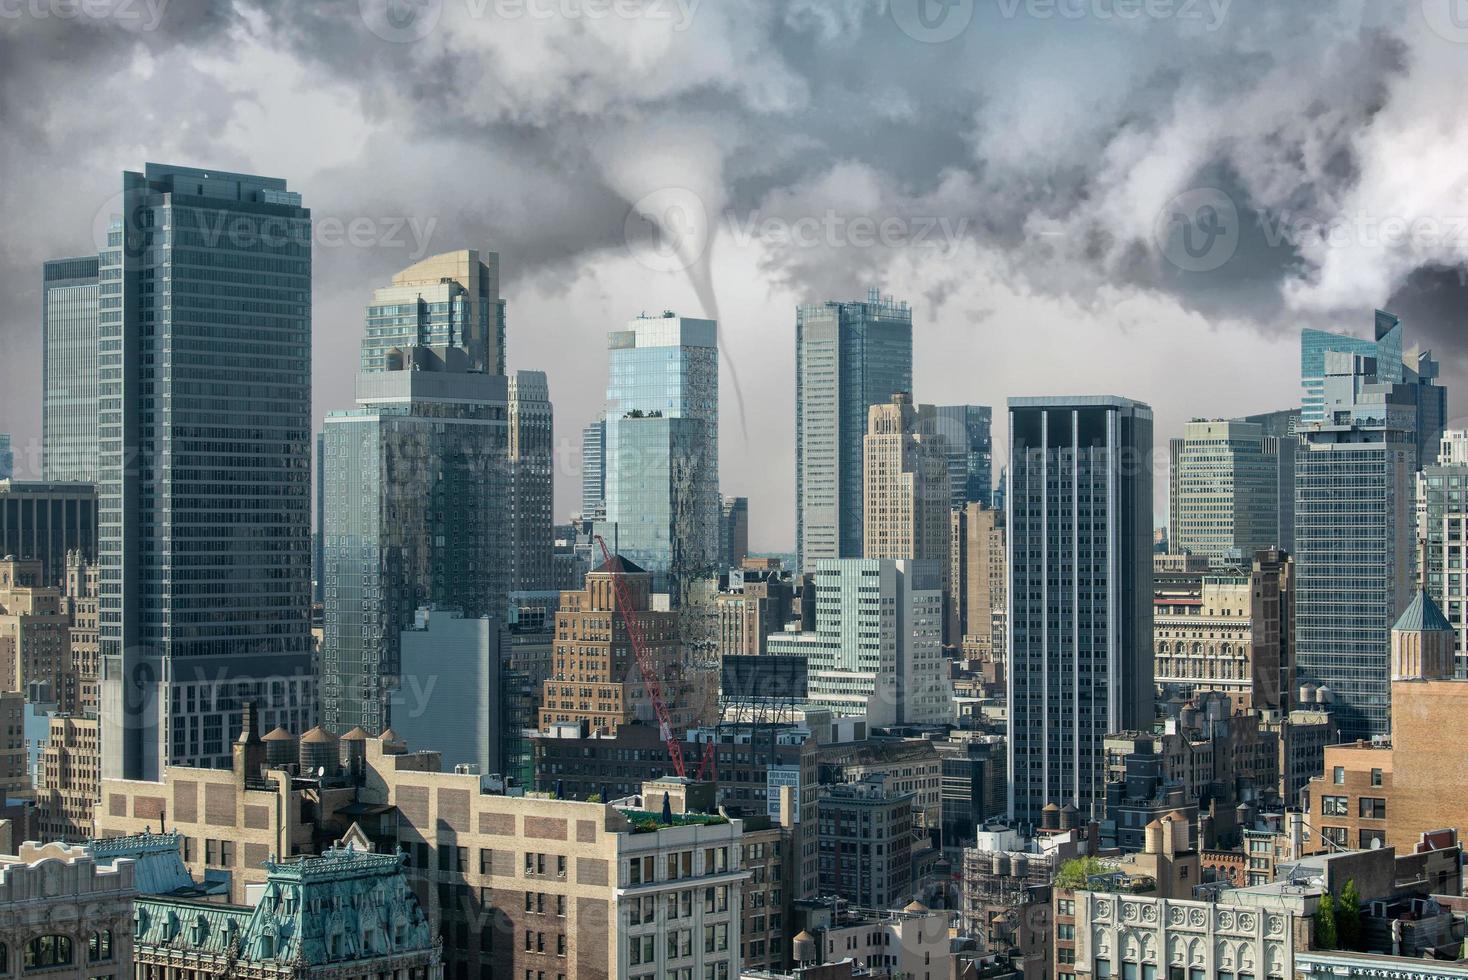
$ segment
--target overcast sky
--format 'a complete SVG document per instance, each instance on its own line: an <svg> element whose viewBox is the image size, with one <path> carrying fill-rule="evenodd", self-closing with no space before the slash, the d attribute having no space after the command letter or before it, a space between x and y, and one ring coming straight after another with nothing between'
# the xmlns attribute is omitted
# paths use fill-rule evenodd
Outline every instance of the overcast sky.
<svg viewBox="0 0 1468 980"><path fill-rule="evenodd" d="M755 549L793 548L794 310L801 303L862 297L872 285L913 305L917 400L996 405L996 451L1003 452L1002 404L1012 394L1120 393L1154 405L1159 447L1189 418L1266 411L1298 403L1298 329L1307 324L1368 334L1376 305L1402 314L1409 342L1433 347L1457 391L1468 375L1461 330L1468 237L1468 22L1449 1L1219 0L420 0L280 1L0 0L0 429L16 435L18 476L34 476L40 423L40 272L44 258L94 252L124 171L154 161L284 176L315 218L315 415L349 406L364 306L373 288L422 255L469 246L501 254L511 367L548 371L563 457L557 488L558 517L579 506L578 436L605 393L605 333L641 310L716 316L720 327L722 491L749 497ZM1155 510L1165 514L1161 472Z"/></svg>

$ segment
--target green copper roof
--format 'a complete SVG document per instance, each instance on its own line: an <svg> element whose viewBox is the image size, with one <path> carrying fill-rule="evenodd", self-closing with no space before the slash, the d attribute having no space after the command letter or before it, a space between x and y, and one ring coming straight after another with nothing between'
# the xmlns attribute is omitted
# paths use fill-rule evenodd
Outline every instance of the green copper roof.
<svg viewBox="0 0 1468 980"><path fill-rule="evenodd" d="M1453 628L1438 606L1425 591L1419 589L1412 602L1393 626L1393 631L1412 632L1454 632Z"/></svg>
<svg viewBox="0 0 1468 980"><path fill-rule="evenodd" d="M436 942L420 904L408 886L400 856L341 849L292 861L266 864L268 874L264 894L254 908L150 897L137 901L136 944L233 955L247 961L287 963L317 966L432 950Z"/></svg>
<svg viewBox="0 0 1468 980"><path fill-rule="evenodd" d="M197 894L204 890L193 880L180 856L180 836L175 833L145 833L127 836L92 840L86 845L99 865L110 865L119 858L128 858L135 862L134 880L138 891L141 895Z"/></svg>

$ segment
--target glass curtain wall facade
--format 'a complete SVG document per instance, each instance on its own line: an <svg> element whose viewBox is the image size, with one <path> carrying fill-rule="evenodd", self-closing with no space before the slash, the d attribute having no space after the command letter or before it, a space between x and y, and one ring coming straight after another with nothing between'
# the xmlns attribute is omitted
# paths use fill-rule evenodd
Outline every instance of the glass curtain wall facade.
<svg viewBox="0 0 1468 980"><path fill-rule="evenodd" d="M504 615L509 566L506 378L500 376L431 370L392 370L358 375L358 409L330 414L325 422L324 627L322 662L322 724L339 734L357 726L374 735L392 724L388 705L399 686L400 632L413 626L416 609L429 606L458 610L465 619ZM413 691L401 692L400 704L413 706Z"/></svg>
<svg viewBox="0 0 1468 980"><path fill-rule="evenodd" d="M311 213L281 179L148 163L143 173L123 173L121 220L114 222L99 263L98 318L99 636L102 661L103 776L158 780L165 764L230 767L232 736L239 731L243 703L254 701L261 724L301 731L314 720L310 629L311 391Z"/></svg>
<svg viewBox="0 0 1468 980"><path fill-rule="evenodd" d="M581 515L584 520L596 521L602 519L605 513L605 486L606 470L605 441L606 423L604 418L600 418L584 427L582 436Z"/></svg>
<svg viewBox="0 0 1468 980"><path fill-rule="evenodd" d="M625 330L609 333L610 359L604 446L606 522L616 551L653 574L656 590L669 592L675 605L691 592L694 581L717 575L721 501L718 476L718 356L715 321L667 315L634 318Z"/></svg>
<svg viewBox="0 0 1468 980"><path fill-rule="evenodd" d="M1455 672L1460 678L1468 674L1468 599L1468 465L1453 462L1449 458L1427 468L1417 475L1417 533L1423 544L1426 563L1425 586L1453 627L1456 647Z"/></svg>
<svg viewBox="0 0 1468 980"><path fill-rule="evenodd" d="M1049 399L1015 398L1009 400L1010 449L1006 522L1008 530L1008 771L1011 819L1037 824L1045 804L1074 804L1085 818L1102 818L1105 806L1104 736L1110 732L1150 728L1153 722L1152 587L1152 475L1147 464L1153 437L1152 412L1146 405L1123 398L1100 396Z"/></svg>
<svg viewBox="0 0 1468 980"><path fill-rule="evenodd" d="M554 541L553 520L554 435L552 406L545 372L521 370L508 377L508 446L511 486L505 502L511 511L511 552L510 589L517 591L539 591L554 589L553 556Z"/></svg>
<svg viewBox="0 0 1468 980"><path fill-rule="evenodd" d="M392 285L376 290L367 311L366 335L361 346L361 372L384 371L386 354L392 349L417 346L458 348L466 353L471 369L493 374L505 374L505 305L499 294L499 254L474 250L460 250L429 257L394 275Z"/></svg>
<svg viewBox="0 0 1468 980"><path fill-rule="evenodd" d="M969 503L980 503L986 508L993 507L992 418L992 410L989 406L958 405L936 407L936 432L945 439L950 482L952 489L952 509L961 509Z"/></svg>
<svg viewBox="0 0 1468 980"><path fill-rule="evenodd" d="M1377 382L1375 359L1332 351L1326 355L1325 422L1307 429L1296 467L1297 681L1325 688L1344 741L1385 734L1390 731L1390 629L1412 598L1416 397L1409 384Z"/></svg>
<svg viewBox="0 0 1468 980"><path fill-rule="evenodd" d="M42 315L43 339L43 419L43 478L48 481L97 482L97 351L99 258L95 255L46 261L43 266Z"/></svg>
<svg viewBox="0 0 1468 980"><path fill-rule="evenodd" d="M817 560L861 556L863 537L863 444L870 406L888 402L895 393L912 391L912 320L909 305L870 289L866 301L828 302L796 310L796 489L798 565L808 571Z"/></svg>

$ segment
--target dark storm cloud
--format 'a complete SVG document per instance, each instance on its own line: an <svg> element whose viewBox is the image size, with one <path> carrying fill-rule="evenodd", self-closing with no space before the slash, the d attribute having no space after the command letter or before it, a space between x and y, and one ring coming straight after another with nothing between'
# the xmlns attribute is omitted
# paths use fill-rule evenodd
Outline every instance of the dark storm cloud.
<svg viewBox="0 0 1468 980"><path fill-rule="evenodd" d="M1 429L37 432L39 265L46 257L88 250L93 222L123 170L153 159L283 174L304 193L318 220L410 220L420 232L406 247L317 247L315 316L317 413L351 403L351 363L369 290L412 259L412 249L498 248L511 304L511 353L518 367L551 367L561 434L575 433L599 403L602 333L637 310L598 276L626 279L629 230L636 255L648 233L682 269L703 312L721 312L759 288L782 304L762 313L789 324L789 301L856 295L906 269L965 264L1022 295L1052 298L1058 315L1136 296L1275 339L1306 323L1367 330L1370 305L1393 304L1457 375L1466 368L1455 349L1462 290L1453 286L1468 244L1423 223L1468 212L1463 189L1444 170L1468 148L1468 48L1428 0L1275 3L980 0L958 30L931 44L909 18L911 0L684 0L635 5L591 0L244 0L231 4L171 0L153 30L107 18L0 17L0 198L12 228L0 245ZM755 432L787 440L788 376L741 370ZM963 269L930 278L915 301L968 327L1005 316L985 299L949 309L962 292ZM523 299L564 297L580 296L551 324ZM645 307L664 306L667 281L649 274ZM787 509L788 491L776 486L766 510ZM680 223L687 193L704 220ZM1294 391L1261 393L1259 401L1288 403ZM1400 222L1410 240L1381 239ZM1123 357L1095 369L1123 374ZM1126 388L1124 376L1095 388Z"/></svg>

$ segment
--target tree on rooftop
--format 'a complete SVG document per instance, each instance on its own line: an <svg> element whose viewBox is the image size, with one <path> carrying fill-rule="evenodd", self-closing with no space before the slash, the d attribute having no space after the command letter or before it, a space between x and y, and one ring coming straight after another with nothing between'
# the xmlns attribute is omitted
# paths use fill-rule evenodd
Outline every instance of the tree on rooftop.
<svg viewBox="0 0 1468 980"><path fill-rule="evenodd" d="M1089 887L1090 878L1111 873L1116 869L1092 856L1073 858L1061 864L1055 880L1055 887L1086 891Z"/></svg>
<svg viewBox="0 0 1468 980"><path fill-rule="evenodd" d="M1334 914L1336 932L1339 948L1347 950L1359 950L1361 946L1361 919L1359 891L1353 879L1349 879L1342 891L1339 902L1335 905Z"/></svg>
<svg viewBox="0 0 1468 980"><path fill-rule="evenodd" d="M1337 948L1338 942L1335 913L1335 904L1331 895L1327 893L1322 898L1317 908L1314 919L1314 936L1313 947L1317 950L1332 950Z"/></svg>

